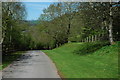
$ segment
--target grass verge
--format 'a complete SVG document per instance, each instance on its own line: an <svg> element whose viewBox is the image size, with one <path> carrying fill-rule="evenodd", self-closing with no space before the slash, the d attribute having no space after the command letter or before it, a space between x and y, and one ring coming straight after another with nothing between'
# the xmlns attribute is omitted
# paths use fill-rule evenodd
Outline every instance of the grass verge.
<svg viewBox="0 0 120 80"><path fill-rule="evenodd" d="M18 58L24 53L26 52L23 51L18 51L20 52L15 52L8 55L2 57L2 65L0 65L0 70L1 70L8 66L9 65Z"/></svg>
<svg viewBox="0 0 120 80"><path fill-rule="evenodd" d="M2 70L2 65L0 65L0 70Z"/></svg>
<svg viewBox="0 0 120 80"><path fill-rule="evenodd" d="M100 49L96 51L91 54L82 56L75 54L74 55L74 50L76 50L81 46L85 44L83 43L70 43L66 44L58 48L51 50L43 50L43 52L45 52L53 61L55 63L58 70L65 78L117 78L118 76L118 46L117 44L108 46L105 46Z"/></svg>

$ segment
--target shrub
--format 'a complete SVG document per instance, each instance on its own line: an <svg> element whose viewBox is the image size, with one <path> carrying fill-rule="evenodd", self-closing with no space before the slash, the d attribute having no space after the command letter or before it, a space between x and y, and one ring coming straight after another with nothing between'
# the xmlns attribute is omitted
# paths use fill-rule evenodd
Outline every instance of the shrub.
<svg viewBox="0 0 120 80"><path fill-rule="evenodd" d="M80 55L84 55L92 53L101 48L104 46L109 45L109 42L88 42L81 44L78 49L73 52Z"/></svg>

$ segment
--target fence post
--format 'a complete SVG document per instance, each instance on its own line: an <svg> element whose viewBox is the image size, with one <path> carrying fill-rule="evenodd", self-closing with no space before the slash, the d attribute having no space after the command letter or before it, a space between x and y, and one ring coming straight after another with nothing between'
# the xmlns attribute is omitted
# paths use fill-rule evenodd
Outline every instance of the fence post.
<svg viewBox="0 0 120 80"><path fill-rule="evenodd" d="M98 36L98 41L100 41L100 33Z"/></svg>
<svg viewBox="0 0 120 80"><path fill-rule="evenodd" d="M88 37L88 43L89 41L89 35Z"/></svg>
<svg viewBox="0 0 120 80"><path fill-rule="evenodd" d="M93 43L94 41L94 34L93 36Z"/></svg>
<svg viewBox="0 0 120 80"><path fill-rule="evenodd" d="M97 41L97 35L95 35L95 41Z"/></svg>
<svg viewBox="0 0 120 80"><path fill-rule="evenodd" d="M88 37L89 39L89 43L90 41L90 36Z"/></svg>
<svg viewBox="0 0 120 80"><path fill-rule="evenodd" d="M85 42L87 42L87 38L85 38Z"/></svg>
<svg viewBox="0 0 120 80"><path fill-rule="evenodd" d="M89 41L89 35L88 37L88 43Z"/></svg>
<svg viewBox="0 0 120 80"><path fill-rule="evenodd" d="M88 36L87 38L87 43L88 41Z"/></svg>
<svg viewBox="0 0 120 80"><path fill-rule="evenodd" d="M90 43L91 41L91 35L90 37Z"/></svg>
<svg viewBox="0 0 120 80"><path fill-rule="evenodd" d="M94 40L93 41L94 37L92 34L92 43Z"/></svg>

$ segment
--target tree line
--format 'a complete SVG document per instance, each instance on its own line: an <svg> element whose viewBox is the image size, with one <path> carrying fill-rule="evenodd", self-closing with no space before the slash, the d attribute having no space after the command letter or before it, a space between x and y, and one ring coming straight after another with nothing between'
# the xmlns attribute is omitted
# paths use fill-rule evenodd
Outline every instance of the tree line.
<svg viewBox="0 0 120 80"><path fill-rule="evenodd" d="M3 46L3 52L6 53L10 51L12 47L12 50L19 50L38 49L52 49L60 46L66 43L71 42L79 42L83 39L93 35L104 34L107 36L103 37L101 41L109 41L110 35L109 37L110 25L110 21L111 23L110 16L111 18L110 13L112 10L112 31L113 39L114 41L118 41L120 40L118 36L120 35L120 26L119 28L120 20L120 7L113 7L110 11L111 5L109 2L62 2L53 3L47 8L43 10L43 14L40 15L40 16L36 23L36 25L30 25L29 21L26 21L25 19L26 13L25 6L23 3L19 2L9 3L5 2L2 6L2 21L3 39L4 39L2 44ZM117 3L111 3L114 4L119 4Z"/></svg>
<svg viewBox="0 0 120 80"><path fill-rule="evenodd" d="M65 43L70 42L79 42L83 39L93 35L97 35L101 34L106 35L101 38L101 41L110 41L110 29L111 31L110 24L111 20L110 19L110 14L112 10L112 32L113 38L111 38L115 41L119 41L120 40L118 36L119 36L120 32L119 33L120 27L119 28L120 11L120 7L113 7L111 11L110 12L111 5L114 5L119 3L114 3L110 4L109 2L73 2L67 3L69 2L59 2L61 3L56 3L52 4L47 8L43 10L43 14L40 15L39 20L39 24L36 26L35 26L38 31L34 36L34 38L38 38L40 39L34 39L38 41L38 43L45 45L44 47L48 49L51 49L59 46ZM35 29L34 33L37 31ZM35 35L37 35L37 37L35 37ZM111 41L110 43L112 44ZM39 37L38 36L39 34Z"/></svg>
<svg viewBox="0 0 120 80"><path fill-rule="evenodd" d="M23 21L25 18L26 14L25 5L23 3L19 2L2 2L2 38L3 40L2 45L2 49L3 53L7 53L11 51L18 50L23 48L25 43L24 42L22 34L23 34L22 31L22 30L25 25L24 22ZM24 24L24 25L20 25L23 24Z"/></svg>

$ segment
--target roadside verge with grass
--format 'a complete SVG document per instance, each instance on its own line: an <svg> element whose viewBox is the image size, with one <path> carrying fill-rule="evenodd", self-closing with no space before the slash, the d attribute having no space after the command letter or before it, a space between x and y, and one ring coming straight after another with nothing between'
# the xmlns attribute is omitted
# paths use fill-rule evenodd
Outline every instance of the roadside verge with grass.
<svg viewBox="0 0 120 80"><path fill-rule="evenodd" d="M23 54L26 53L24 51L21 51L17 52L11 53L3 57L2 58L2 65L0 65L0 70L1 70L8 66L9 65Z"/></svg>
<svg viewBox="0 0 120 80"><path fill-rule="evenodd" d="M67 44L66 44L58 48L51 50L43 50L43 52L45 52L53 61L56 65L56 68L57 66L59 72L65 77L63 78L117 78L118 76L118 46L117 44L113 45L105 46L99 49L92 53L87 55L83 55L75 54L75 51L79 49L78 48L83 46L85 44L83 43L69 43Z"/></svg>

